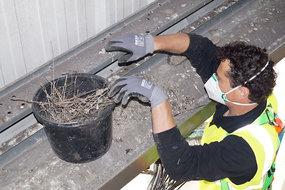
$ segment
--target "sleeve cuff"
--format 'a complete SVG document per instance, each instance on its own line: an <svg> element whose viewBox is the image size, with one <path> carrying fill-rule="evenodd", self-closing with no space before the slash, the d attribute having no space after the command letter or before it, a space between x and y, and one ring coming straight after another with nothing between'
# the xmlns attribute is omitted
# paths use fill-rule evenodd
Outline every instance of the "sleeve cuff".
<svg viewBox="0 0 285 190"><path fill-rule="evenodd" d="M196 34L192 33L187 33L188 37L189 35L190 40L188 48L185 50L186 51L182 53L182 55L186 55L190 50L191 52L191 50L193 46L193 43L194 45L200 36Z"/></svg>
<svg viewBox="0 0 285 190"><path fill-rule="evenodd" d="M174 126L176 127L170 129L166 131L160 132L162 133L153 134L153 137L155 142L157 146L157 148L161 148L170 146L176 144L182 140L184 140L184 139L179 130L177 126Z"/></svg>

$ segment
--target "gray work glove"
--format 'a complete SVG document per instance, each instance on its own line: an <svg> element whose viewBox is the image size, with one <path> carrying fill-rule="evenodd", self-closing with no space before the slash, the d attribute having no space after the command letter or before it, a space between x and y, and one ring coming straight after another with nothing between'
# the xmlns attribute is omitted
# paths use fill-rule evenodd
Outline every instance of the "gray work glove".
<svg viewBox="0 0 285 190"><path fill-rule="evenodd" d="M137 34L124 34L126 35L119 36L114 38L109 41L105 48L106 51L121 51L126 52L128 53L118 59L118 63L132 62L141 58L145 56L150 53L153 53L154 49L154 43L153 36L150 34L143 35Z"/></svg>
<svg viewBox="0 0 285 190"><path fill-rule="evenodd" d="M155 86L152 82L147 81L144 79L132 76L126 76L128 77L123 77L115 81L110 87L110 91L108 92L108 96L111 97L116 96L114 100L115 103L120 103L118 102L122 101L122 105L126 105L130 97L136 97L142 101L148 103L150 103L152 108L160 104L169 98L167 96L159 87Z"/></svg>

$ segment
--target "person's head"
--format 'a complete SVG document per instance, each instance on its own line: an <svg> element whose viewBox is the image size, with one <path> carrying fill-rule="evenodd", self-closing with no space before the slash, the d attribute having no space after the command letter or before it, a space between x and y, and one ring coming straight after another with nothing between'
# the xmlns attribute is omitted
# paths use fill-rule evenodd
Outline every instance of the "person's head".
<svg viewBox="0 0 285 190"><path fill-rule="evenodd" d="M232 42L218 49L217 54L217 59L221 61L221 63L217 71L218 75L223 72L225 76L218 76L219 84L222 92L226 92L237 86L241 85L242 87L238 88L235 92L230 93L227 98L231 101L231 98L242 101L241 103L244 103L244 98L248 98L248 102L260 103L265 101L272 92L275 85L276 78L276 74L273 68L274 62L269 60L268 54L266 53L266 49L262 49L253 45L250 45L244 42ZM227 78L227 84L223 81L223 77ZM259 73L254 79L249 80L258 73ZM268 61L268 65L266 65ZM265 67L263 71L262 69Z"/></svg>

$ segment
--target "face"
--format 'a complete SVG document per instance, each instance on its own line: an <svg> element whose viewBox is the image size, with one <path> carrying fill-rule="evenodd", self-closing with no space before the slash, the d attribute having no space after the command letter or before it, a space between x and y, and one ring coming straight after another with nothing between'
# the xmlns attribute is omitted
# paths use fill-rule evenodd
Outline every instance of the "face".
<svg viewBox="0 0 285 190"><path fill-rule="evenodd" d="M230 84L230 80L228 76L227 77L227 73L230 69L230 61L227 59L226 59L222 61L217 70L216 75L217 81L218 79L219 86L222 92L225 93L231 90L232 88ZM227 98L232 101L239 101L241 97L240 90L238 89L232 92L228 94L227 93Z"/></svg>

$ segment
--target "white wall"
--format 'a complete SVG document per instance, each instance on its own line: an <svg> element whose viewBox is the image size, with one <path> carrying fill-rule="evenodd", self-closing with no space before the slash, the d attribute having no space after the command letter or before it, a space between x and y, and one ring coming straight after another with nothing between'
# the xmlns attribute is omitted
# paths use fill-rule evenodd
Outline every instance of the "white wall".
<svg viewBox="0 0 285 190"><path fill-rule="evenodd" d="M52 55L56 56L95 35L109 26L117 22L144 7L155 0L0 0L0 90L8 84L14 81L20 77L30 72L48 61L52 59Z"/></svg>

